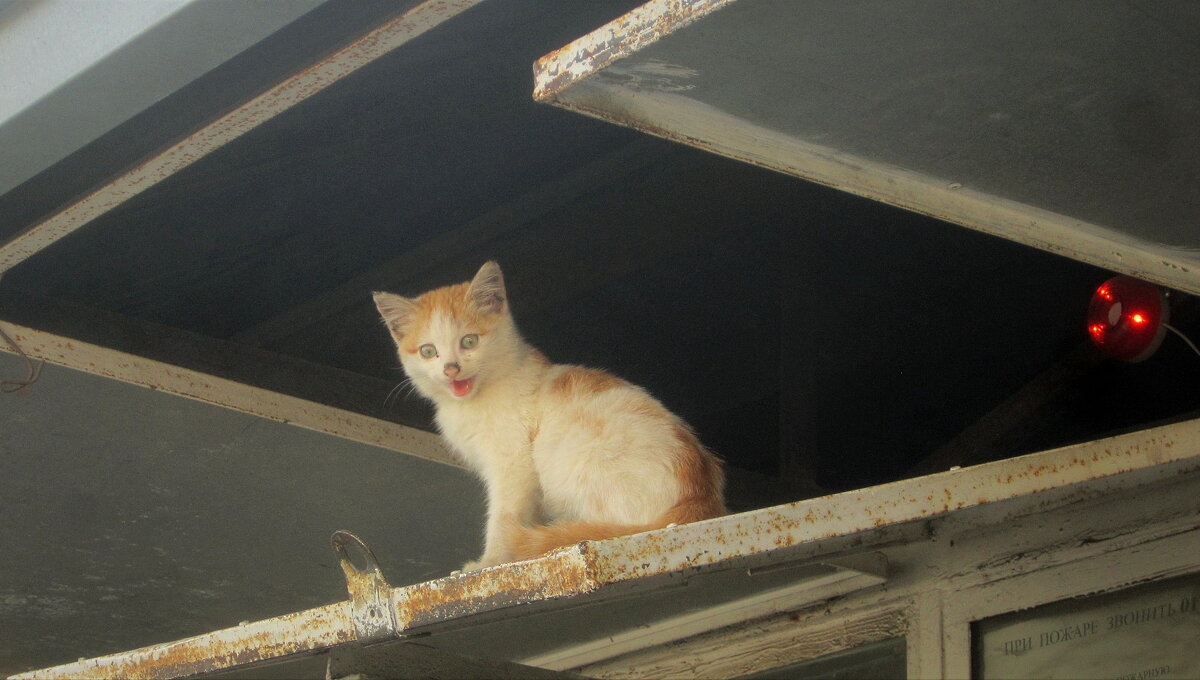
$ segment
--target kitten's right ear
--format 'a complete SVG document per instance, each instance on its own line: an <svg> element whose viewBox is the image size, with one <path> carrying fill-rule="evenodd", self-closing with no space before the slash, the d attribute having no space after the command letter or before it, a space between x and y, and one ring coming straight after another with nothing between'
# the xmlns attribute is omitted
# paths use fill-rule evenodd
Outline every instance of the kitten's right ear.
<svg viewBox="0 0 1200 680"><path fill-rule="evenodd" d="M412 319L415 308L415 302L409 298L385 292L374 292L373 297L378 310L387 326L397 338L403 336L403 329L408 326Z"/></svg>
<svg viewBox="0 0 1200 680"><path fill-rule="evenodd" d="M487 261L479 270L469 285L468 296L478 310L491 314L499 314L504 310L506 302L506 291L503 277L498 264L494 261Z"/></svg>

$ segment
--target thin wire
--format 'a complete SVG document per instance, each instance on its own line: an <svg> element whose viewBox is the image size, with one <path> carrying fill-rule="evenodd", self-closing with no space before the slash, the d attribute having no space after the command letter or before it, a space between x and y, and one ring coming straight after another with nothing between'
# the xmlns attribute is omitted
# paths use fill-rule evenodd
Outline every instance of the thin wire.
<svg viewBox="0 0 1200 680"><path fill-rule="evenodd" d="M1163 326L1177 335L1198 355L1200 355L1200 351L1194 343L1180 331L1172 326L1164 323Z"/></svg>
<svg viewBox="0 0 1200 680"><path fill-rule="evenodd" d="M1 327L0 330L0 337L24 360L28 371L26 379L6 379L0 380L0 393L9 393L20 392L38 381L45 361L41 360L35 365L33 361Z"/></svg>

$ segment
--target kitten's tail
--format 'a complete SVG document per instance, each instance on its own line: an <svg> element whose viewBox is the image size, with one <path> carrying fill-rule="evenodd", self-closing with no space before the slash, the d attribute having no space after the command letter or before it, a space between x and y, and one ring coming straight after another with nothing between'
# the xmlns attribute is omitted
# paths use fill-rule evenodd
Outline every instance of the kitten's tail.
<svg viewBox="0 0 1200 680"><path fill-rule="evenodd" d="M514 560L532 559L552 550L577 544L583 541L601 540L663 528L672 524L682 524L723 515L727 512L722 504L681 502L669 510L655 522L642 525L630 525L596 522L571 522L553 525L525 526L515 518L509 518L506 529Z"/></svg>

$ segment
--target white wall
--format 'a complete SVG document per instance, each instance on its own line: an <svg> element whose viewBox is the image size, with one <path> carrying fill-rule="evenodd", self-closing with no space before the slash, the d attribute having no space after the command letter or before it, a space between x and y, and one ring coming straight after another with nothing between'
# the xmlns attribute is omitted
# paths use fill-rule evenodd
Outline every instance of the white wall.
<svg viewBox="0 0 1200 680"><path fill-rule="evenodd" d="M5 193L173 92L286 25L319 4L323 0L18 0L0 6L0 194Z"/></svg>

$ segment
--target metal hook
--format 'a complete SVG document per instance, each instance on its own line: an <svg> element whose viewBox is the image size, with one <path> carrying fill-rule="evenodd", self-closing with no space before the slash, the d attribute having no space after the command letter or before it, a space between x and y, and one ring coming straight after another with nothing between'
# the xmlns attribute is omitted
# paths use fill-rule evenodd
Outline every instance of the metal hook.
<svg viewBox="0 0 1200 680"><path fill-rule="evenodd" d="M354 534L345 530L337 530L332 536L331 541L345 576L351 603L351 615L355 627L357 640L364 645L396 637L396 613L390 597L391 589L383 575L373 550ZM358 568L351 559L348 550L350 546L354 547L361 561L365 562L365 569Z"/></svg>

